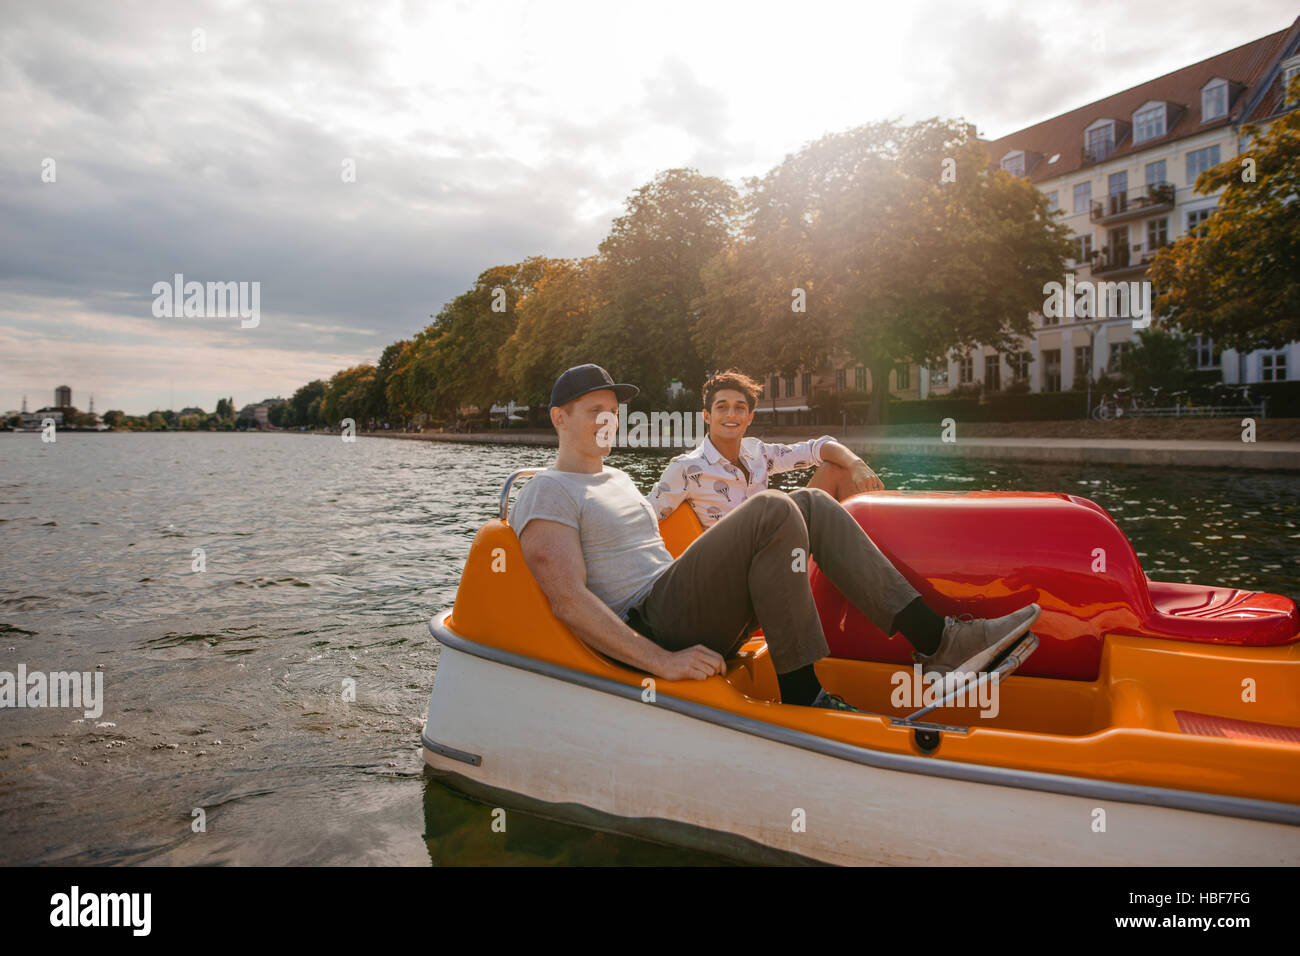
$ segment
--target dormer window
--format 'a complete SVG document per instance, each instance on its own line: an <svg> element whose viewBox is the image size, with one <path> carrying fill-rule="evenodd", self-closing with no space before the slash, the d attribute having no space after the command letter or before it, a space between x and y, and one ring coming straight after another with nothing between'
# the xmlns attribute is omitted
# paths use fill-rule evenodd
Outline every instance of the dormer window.
<svg viewBox="0 0 1300 956"><path fill-rule="evenodd" d="M1025 174L1025 153L1021 150L1015 150L1009 152L1001 158L1001 168L1016 177L1023 177Z"/></svg>
<svg viewBox="0 0 1300 956"><path fill-rule="evenodd" d="M1162 102L1143 104L1143 106L1133 114L1134 143L1140 143L1163 136L1166 132L1166 104Z"/></svg>
<svg viewBox="0 0 1300 956"><path fill-rule="evenodd" d="M1085 132L1085 146L1088 159L1092 162L1099 162L1108 158L1115 148L1116 138L1114 121L1110 119L1100 120L1089 126Z"/></svg>
<svg viewBox="0 0 1300 956"><path fill-rule="evenodd" d="M1291 58L1283 62L1281 69L1281 76L1284 95L1291 81L1297 74L1300 74L1300 55ZM1290 106L1294 104L1294 99L1288 97L1285 101L1285 106Z"/></svg>
<svg viewBox="0 0 1300 956"><path fill-rule="evenodd" d="M1202 90L1201 101L1202 123L1224 118L1228 112L1229 88L1227 80L1216 78L1205 85Z"/></svg>

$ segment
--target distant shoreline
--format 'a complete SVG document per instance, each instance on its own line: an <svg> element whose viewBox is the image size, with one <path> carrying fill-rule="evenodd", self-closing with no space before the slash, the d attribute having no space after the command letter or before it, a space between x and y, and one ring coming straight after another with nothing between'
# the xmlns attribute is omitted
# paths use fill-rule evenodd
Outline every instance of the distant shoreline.
<svg viewBox="0 0 1300 956"><path fill-rule="evenodd" d="M1097 433L1122 431L1112 426L1150 423L1057 423L1047 422L958 424L956 441L942 441L932 426L895 426L877 429L852 428L844 435L840 429L803 426L789 430L770 427L755 430L765 442L791 443L828 433L868 461L879 455L904 455L988 460L1249 470L1300 471L1300 440L1272 440L1249 443L1230 439L1194 437L1195 431L1206 432L1210 426L1233 433L1237 424L1229 420L1174 423L1163 419L1158 426L1165 432L1198 426L1189 437L1167 438L1100 437ZM469 444L556 447L559 441L553 432L512 430L468 433L379 431L358 433L358 437ZM171 434L220 434L297 435L339 438L339 432L282 430L271 431L223 432L166 430ZM1293 418L1261 421L1261 432L1268 428L1287 436L1300 433L1300 421ZM98 431L65 431L59 437L110 434L157 434L161 432ZM1035 434L1062 425L1082 431L1069 438ZM687 447L644 448L655 453L683 454ZM9 432L36 437L40 432ZM642 450L618 447L616 451Z"/></svg>

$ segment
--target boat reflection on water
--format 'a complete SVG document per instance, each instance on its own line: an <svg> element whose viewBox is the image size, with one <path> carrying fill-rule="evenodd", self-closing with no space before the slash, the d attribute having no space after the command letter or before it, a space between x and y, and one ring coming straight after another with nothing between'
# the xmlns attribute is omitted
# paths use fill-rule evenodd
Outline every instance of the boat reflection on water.
<svg viewBox="0 0 1300 956"><path fill-rule="evenodd" d="M730 859L703 852L663 845L614 832L608 832L535 815L518 808L519 799L505 793L484 803L443 785L433 771L426 769L423 800L425 828L423 835L431 862L437 866L733 866ZM490 794L485 790L480 796L486 799Z"/></svg>

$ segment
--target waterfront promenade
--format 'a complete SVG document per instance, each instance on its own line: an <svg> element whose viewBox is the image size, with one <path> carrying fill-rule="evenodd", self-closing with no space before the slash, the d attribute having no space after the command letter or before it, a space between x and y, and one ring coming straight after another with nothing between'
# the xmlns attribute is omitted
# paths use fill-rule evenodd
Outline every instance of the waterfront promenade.
<svg viewBox="0 0 1300 956"><path fill-rule="evenodd" d="M823 429L828 433L868 461L874 455L917 455L959 458L1156 466L1280 470L1300 471L1300 441L1255 441L1202 439L1064 438L1025 436L960 437L948 443L938 437L854 434L839 435L835 429ZM557 445L555 433L512 431L458 433L428 432L423 433L367 432L369 436L412 440L550 446ZM804 428L798 434L773 429L759 436L766 442L795 442L811 436Z"/></svg>

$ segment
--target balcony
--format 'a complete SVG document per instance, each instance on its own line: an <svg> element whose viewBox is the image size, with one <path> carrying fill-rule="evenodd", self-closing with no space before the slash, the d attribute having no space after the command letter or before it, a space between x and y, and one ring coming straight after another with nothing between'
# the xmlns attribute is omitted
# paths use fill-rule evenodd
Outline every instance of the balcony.
<svg viewBox="0 0 1300 956"><path fill-rule="evenodd" d="M1117 277L1127 275L1137 275L1143 273L1154 258L1158 250L1154 249L1145 250L1140 244L1131 247L1125 245L1106 245L1093 253L1091 273L1095 277L1106 276Z"/></svg>
<svg viewBox="0 0 1300 956"><path fill-rule="evenodd" d="M1081 166L1085 166L1094 165L1105 161L1115 152L1116 148L1114 144L1100 145L1092 150L1086 147L1081 147Z"/></svg>
<svg viewBox="0 0 1300 956"><path fill-rule="evenodd" d="M1105 200L1091 202L1090 222L1101 224L1117 223L1170 210L1174 207L1174 186L1167 181L1148 185L1127 192L1110 195Z"/></svg>

